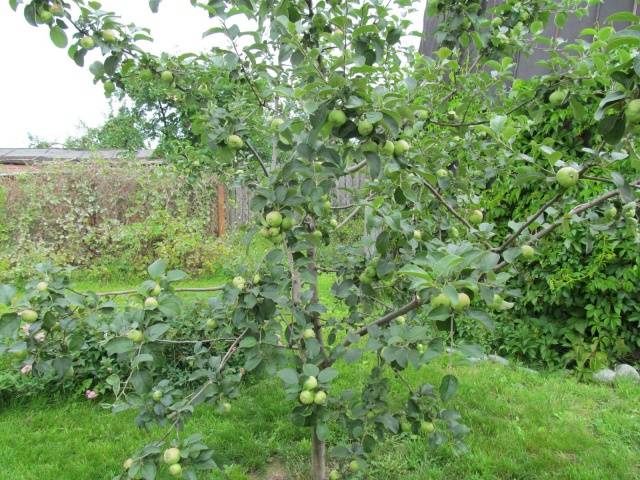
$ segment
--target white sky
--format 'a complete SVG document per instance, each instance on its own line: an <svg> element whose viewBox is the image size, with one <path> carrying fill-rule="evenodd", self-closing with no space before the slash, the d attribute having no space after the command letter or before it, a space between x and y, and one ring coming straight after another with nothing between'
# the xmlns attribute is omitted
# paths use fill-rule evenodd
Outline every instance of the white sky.
<svg viewBox="0 0 640 480"><path fill-rule="evenodd" d="M48 27L34 28L25 21L21 11L14 13L6 0L0 0L0 63L2 70L0 77L0 148L23 147L28 145L27 132L49 141L61 141L69 136L78 134L78 126L82 120L91 127L100 125L109 111L109 102L104 96L102 86L93 84L93 77L86 67L98 57L87 56L85 68L77 67L67 54L66 50L55 47L50 40ZM122 16L123 21L150 28L154 39L152 50L156 53L167 51L171 53L202 50L214 44L215 36L202 40L202 32L214 25L203 10L192 7L187 0L163 0L158 14L151 14L147 0L103 0L104 10L114 10ZM422 8L410 16L417 31L421 29ZM410 36L405 42L417 45L418 39Z"/></svg>

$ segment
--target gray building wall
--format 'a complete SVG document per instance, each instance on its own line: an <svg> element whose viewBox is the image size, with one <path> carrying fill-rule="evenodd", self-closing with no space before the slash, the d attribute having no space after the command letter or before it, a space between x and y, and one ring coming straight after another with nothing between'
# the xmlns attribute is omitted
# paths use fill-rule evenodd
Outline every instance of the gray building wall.
<svg viewBox="0 0 640 480"><path fill-rule="evenodd" d="M602 23L609 16L616 12L629 11L638 14L638 0L605 0L603 3L590 8L589 15L579 19L575 15L570 15L562 30L557 28L551 18L544 32L546 37L561 38L570 41L575 40L583 29ZM429 17L425 8L423 28L423 35L419 49L422 54L429 56L439 48L436 43L434 34L441 20L440 16ZM544 73L544 69L537 66L536 62L545 58L545 53L539 50L527 57L520 55L518 59L518 65L515 73L517 78L525 78ZM503 4L505 0L484 0L487 10L497 5ZM427 0L427 7L430 0Z"/></svg>

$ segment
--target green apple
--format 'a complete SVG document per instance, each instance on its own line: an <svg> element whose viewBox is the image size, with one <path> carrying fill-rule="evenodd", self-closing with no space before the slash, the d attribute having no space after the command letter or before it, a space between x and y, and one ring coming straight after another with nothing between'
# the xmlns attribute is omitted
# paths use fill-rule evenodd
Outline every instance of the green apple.
<svg viewBox="0 0 640 480"><path fill-rule="evenodd" d="M371 134L373 132L374 128L373 124L370 121L366 120L361 120L358 124L358 133L363 136L367 136Z"/></svg>
<svg viewBox="0 0 640 480"><path fill-rule="evenodd" d="M266 227L262 227L260 231L260 235L265 238L269 238L270 236L270 229Z"/></svg>
<svg viewBox="0 0 640 480"><path fill-rule="evenodd" d="M126 470L129 470L132 466L134 462L132 458L127 458L123 464L123 468Z"/></svg>
<svg viewBox="0 0 640 480"><path fill-rule="evenodd" d="M451 301L449 297L445 294L444 293L440 293L431 299L431 305L435 308L442 306L448 307L451 305Z"/></svg>
<svg viewBox="0 0 640 480"><path fill-rule="evenodd" d="M345 124L347 120L345 113L341 110L336 109L329 112L328 119L329 123L335 127L339 127Z"/></svg>
<svg viewBox="0 0 640 480"><path fill-rule="evenodd" d="M318 230L315 230L309 234L317 240L322 240L323 236L322 231Z"/></svg>
<svg viewBox="0 0 640 480"><path fill-rule="evenodd" d="M368 273L364 272L360 274L359 279L360 283L362 284L369 285L373 282L373 278L366 274Z"/></svg>
<svg viewBox="0 0 640 480"><path fill-rule="evenodd" d="M224 413L228 413L231 411L232 407L231 403L229 402L223 402L222 406L222 410Z"/></svg>
<svg viewBox="0 0 640 480"><path fill-rule="evenodd" d="M616 207L612 205L606 209L604 213L606 218L610 220L611 220L616 217L618 212Z"/></svg>
<svg viewBox="0 0 640 480"><path fill-rule="evenodd" d="M414 239L419 241L422 240L422 234L421 230L416 229L413 233L413 237Z"/></svg>
<svg viewBox="0 0 640 480"><path fill-rule="evenodd" d="M394 144L394 153L397 155L402 155L408 152L410 148L410 145L406 140L402 139L397 141Z"/></svg>
<svg viewBox="0 0 640 480"><path fill-rule="evenodd" d="M233 134L227 137L226 144L233 150L238 150L244 147L244 143L241 137L237 135Z"/></svg>
<svg viewBox="0 0 640 480"><path fill-rule="evenodd" d="M285 123L283 119L281 118L273 118L270 125L272 130L276 130L280 128L279 127Z"/></svg>
<svg viewBox="0 0 640 480"><path fill-rule="evenodd" d="M579 172L573 167L568 166L562 168L557 172L556 177L557 182L564 188L568 188L572 187L576 185L579 179Z"/></svg>
<svg viewBox="0 0 640 480"><path fill-rule="evenodd" d="M401 315L396 318L396 322L401 325L405 325L406 323L406 317L403 315Z"/></svg>
<svg viewBox="0 0 640 480"><path fill-rule="evenodd" d="M471 302L469 297L466 293L462 292L458 293L458 302L455 306L455 310L459 311L463 310L469 307Z"/></svg>
<svg viewBox="0 0 640 480"><path fill-rule="evenodd" d="M140 71L139 76L141 80L146 81L150 81L154 78L154 74L150 69L146 68L145 68Z"/></svg>
<svg viewBox="0 0 640 480"><path fill-rule="evenodd" d="M449 173L449 171L445 169L439 169L438 171L437 169L436 175L441 178L445 178L448 177Z"/></svg>
<svg viewBox="0 0 640 480"><path fill-rule="evenodd" d="M269 237L277 237L280 233L280 228L274 227L272 227L268 229L269 231Z"/></svg>
<svg viewBox="0 0 640 480"><path fill-rule="evenodd" d="M287 217L283 218L282 223L280 226L282 230L287 231L291 229L294 225L295 223L293 218L291 217Z"/></svg>
<svg viewBox="0 0 640 480"><path fill-rule="evenodd" d="M360 465L358 461L356 460L354 460L350 462L349 467L350 471L356 473L354 472L358 472L360 469Z"/></svg>
<svg viewBox="0 0 640 480"><path fill-rule="evenodd" d="M304 339L308 339L315 338L316 336L314 329L310 328L306 328L302 333L302 335Z"/></svg>
<svg viewBox="0 0 640 480"><path fill-rule="evenodd" d="M459 238L460 234L458 228L454 226L449 229L449 235L452 239L456 239Z"/></svg>
<svg viewBox="0 0 640 480"><path fill-rule="evenodd" d="M315 396L312 391L304 390L300 393L299 397L299 401L303 404L305 405L309 405L314 402Z"/></svg>
<svg viewBox="0 0 640 480"><path fill-rule="evenodd" d="M72 366L68 368L64 375L65 380L66 379L70 379L74 377L75 371L73 366Z"/></svg>
<svg viewBox="0 0 640 480"><path fill-rule="evenodd" d="M529 259L533 258L535 255L535 249L531 246L526 244L521 246L521 253L524 258Z"/></svg>
<svg viewBox="0 0 640 480"><path fill-rule="evenodd" d="M29 323L31 323L37 320L38 318L38 314L35 310L27 309L20 312L19 316L25 321Z"/></svg>
<svg viewBox="0 0 640 480"><path fill-rule="evenodd" d="M332 470L329 475L329 480L340 480L341 478L341 474L336 470Z"/></svg>
<svg viewBox="0 0 640 480"><path fill-rule="evenodd" d="M317 391L314 397L314 403L317 405L325 405L327 401L327 396L326 392L322 391Z"/></svg>
<svg viewBox="0 0 640 480"><path fill-rule="evenodd" d="M170 448L166 450L165 450L163 454L163 459L165 464L172 465L176 464L180 461L181 455L181 451L177 448Z"/></svg>
<svg viewBox="0 0 640 480"><path fill-rule="evenodd" d="M155 390L152 394L152 399L157 402L158 402L162 399L163 395L163 392L159 390Z"/></svg>
<svg viewBox="0 0 640 480"><path fill-rule="evenodd" d="M208 329L212 330L218 327L218 322L214 319L208 319L206 323L207 330Z"/></svg>
<svg viewBox="0 0 640 480"><path fill-rule="evenodd" d="M282 224L283 220L282 214L278 211L271 211L266 215L265 219L267 224L271 227L278 227Z"/></svg>
<svg viewBox="0 0 640 480"><path fill-rule="evenodd" d="M116 41L117 36L117 32L116 31L111 29L108 29L101 32L101 35L104 41L108 43L112 43Z"/></svg>
<svg viewBox="0 0 640 480"><path fill-rule="evenodd" d="M245 279L241 276L237 276L233 278L232 283L234 287L240 290L244 290L246 283Z"/></svg>
<svg viewBox="0 0 640 480"><path fill-rule="evenodd" d="M309 376L305 381L303 385L304 390L313 390L317 388L318 384L317 378L313 376Z"/></svg>
<svg viewBox="0 0 640 480"><path fill-rule="evenodd" d="M381 146L381 150L383 154L388 155L390 156L394 154L395 150L395 146L393 142L389 140L388 140Z"/></svg>
<svg viewBox="0 0 640 480"><path fill-rule="evenodd" d="M567 90L558 89L560 90L555 90L549 97L549 101L552 105L557 106L563 104L566 98L568 93Z"/></svg>
<svg viewBox="0 0 640 480"><path fill-rule="evenodd" d="M53 15L49 10L42 10L38 15L38 20L42 23L48 23L52 21Z"/></svg>
<svg viewBox="0 0 640 480"><path fill-rule="evenodd" d="M338 223L337 219L333 218L330 221L330 225L334 228L338 227L339 223Z"/></svg>
<svg viewBox="0 0 640 480"><path fill-rule="evenodd" d="M425 120L429 119L430 115L429 111L425 110L419 110L415 112L415 116L419 119L421 120Z"/></svg>
<svg viewBox="0 0 640 480"><path fill-rule="evenodd" d="M151 291L151 293L153 296L157 296L162 292L162 288L157 282Z"/></svg>
<svg viewBox="0 0 640 480"><path fill-rule="evenodd" d="M115 86L114 82L110 80L108 80L104 82L103 87L106 95L110 95L114 92L116 87Z"/></svg>
<svg viewBox="0 0 640 480"><path fill-rule="evenodd" d="M127 334L127 338L128 338L135 343L142 343L144 339L144 335L142 331L135 329L131 329Z"/></svg>
<svg viewBox="0 0 640 480"><path fill-rule="evenodd" d="M145 299L144 304L145 309L153 310L157 308L158 306L158 300L154 297L149 297Z"/></svg>
<svg viewBox="0 0 640 480"><path fill-rule="evenodd" d="M473 211L472 211L469 217L469 219L470 223L475 224L480 224L483 220L484 216L482 211L477 209Z"/></svg>
<svg viewBox="0 0 640 480"><path fill-rule="evenodd" d="M79 44L80 42L81 47L87 50L94 48L95 44L95 43L92 37L88 36L85 36L81 38Z"/></svg>
<svg viewBox="0 0 640 480"><path fill-rule="evenodd" d="M164 70L160 75L160 78L163 83L167 84L171 84L174 80L174 76L172 72L168 70Z"/></svg>
<svg viewBox="0 0 640 480"><path fill-rule="evenodd" d="M255 273L252 279L252 283L255 284L259 284L261 281L261 277L259 273Z"/></svg>
<svg viewBox="0 0 640 480"><path fill-rule="evenodd" d="M640 122L640 99L634 99L628 104L625 110L625 114L627 121L631 124L636 124Z"/></svg>
<svg viewBox="0 0 640 480"><path fill-rule="evenodd" d="M177 463L172 465L168 468L170 476L178 477L182 476L182 469L181 464Z"/></svg>
<svg viewBox="0 0 640 480"><path fill-rule="evenodd" d="M435 431L435 427L433 423L431 422L426 421L422 421L420 427L420 428L423 433L431 433Z"/></svg>

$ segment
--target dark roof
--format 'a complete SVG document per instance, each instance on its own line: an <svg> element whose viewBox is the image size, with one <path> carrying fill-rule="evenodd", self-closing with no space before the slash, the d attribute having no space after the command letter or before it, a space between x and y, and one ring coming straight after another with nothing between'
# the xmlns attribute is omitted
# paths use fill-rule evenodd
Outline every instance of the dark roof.
<svg viewBox="0 0 640 480"><path fill-rule="evenodd" d="M53 148L48 149L18 148L12 149L0 148L0 164L28 165L37 164L44 162L75 162L97 160L111 160L132 159L143 161L148 161L159 160L154 155L153 150L141 150L134 154L124 150L100 150L90 151Z"/></svg>

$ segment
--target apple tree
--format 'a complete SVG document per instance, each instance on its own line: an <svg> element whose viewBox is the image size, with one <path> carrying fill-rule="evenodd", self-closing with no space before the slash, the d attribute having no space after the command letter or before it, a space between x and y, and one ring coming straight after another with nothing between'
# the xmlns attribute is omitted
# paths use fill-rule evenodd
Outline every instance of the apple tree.
<svg viewBox="0 0 640 480"><path fill-rule="evenodd" d="M448 350L476 356L478 350L455 341L456 320L464 316L490 325L492 313L511 309L518 296L508 282L520 266L536 259L536 241L617 195L624 199L629 222L636 228L633 182L614 174L615 189L578 205L574 194L590 169L608 177L628 155L612 149L639 123L635 62L629 53L637 30L616 33L597 69L620 62L622 73L612 77L626 90L604 96L595 118L600 124L578 156L580 162L565 163L546 147L554 162L543 167L516 149L515 137L526 134L528 122L518 114L566 104L569 88L588 74L570 59L554 73L530 82L513 83L513 62L500 52L526 49L558 6L549 1L517 2L522 7L497 11L502 21L474 19L474 32L462 47L443 45L434 59L422 58L401 44L411 23L402 14L415 3L409 0L357 2L333 0L253 0L190 2L210 16L212 27L204 35L220 35L225 44L204 55L154 56L143 48L150 32L123 22L95 1L9 1L33 25L49 28L52 41L81 66L89 54L102 56L89 67L108 94L118 89L136 96L145 85L154 85L152 95L180 114L179 126L195 152L228 176L241 168L256 185L251 206L257 220L250 234L265 237L272 245L256 270L243 269L211 300L202 338L182 339L177 319L181 304L171 284L184 276L158 261L148 268L151 279L139 286L139 305L122 307L94 296L74 293L56 271L45 269L20 300L5 286L0 298L10 309L2 323L2 333L18 342L9 347L19 365L56 369L63 376L82 342L65 330L92 318L91 332L107 356L115 356L128 372L105 379L114 392L113 411L137 407L139 426L166 425L167 433L126 460L121 478L154 478L162 468L177 477L196 478L196 471L214 468L215 445L205 446L200 435L181 439L179 432L197 404L208 403L229 411L244 377L263 367L279 376L292 403L292 421L309 429L311 440L311 479L366 478L367 458L384 437L402 431L425 435L435 447L448 442L460 450L468 429L449 402L459 388L457 378L447 374L438 385L412 385L403 378L406 368L420 368ZM515 164L519 174L538 180L529 193L549 197L542 208L526 218L513 218L506 233L489 221L480 199L502 168L511 175ZM189 382L181 387L165 380L155 364L176 343L190 349ZM335 233L364 211L367 234L329 264L318 253L335 242ZM352 211L340 217L331 197L340 177L365 171L371 181L355 193ZM207 95L212 65L242 93L230 99ZM339 363L366 371L363 388L335 389ZM332 295L345 309L336 315L319 296L319 274L333 275ZM402 408L394 408L390 395L392 377L407 389ZM255 148L257 124L271 141L271 148ZM347 432L342 441L327 447L335 424ZM472 13L479 2L449 2ZM460 17L453 16L446 27L453 32ZM153 0L151 10L161 9L160 0ZM64 318L78 319L58 329ZM22 321L30 324L26 332L18 331ZM583 2L570 2L577 10Z"/></svg>

